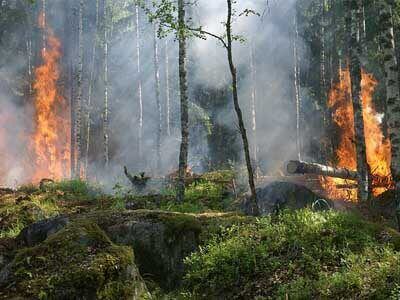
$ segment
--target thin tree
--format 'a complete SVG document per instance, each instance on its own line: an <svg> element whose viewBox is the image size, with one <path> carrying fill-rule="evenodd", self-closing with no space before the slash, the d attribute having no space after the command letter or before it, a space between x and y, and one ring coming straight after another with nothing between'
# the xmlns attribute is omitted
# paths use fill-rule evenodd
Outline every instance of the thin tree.
<svg viewBox="0 0 400 300"><path fill-rule="evenodd" d="M253 215L259 215L259 211L257 203L257 197L255 185L253 167L251 161L249 146L246 129L244 123L243 119L243 115L239 103L238 91L237 82L237 73L233 57L233 46L232 23L233 12L232 7L232 0L227 0L227 5L228 11L226 25L225 23L226 29L227 43L224 42L227 53L232 80L232 89L234 105L238 120L239 124L239 128L242 139L244 150L246 163L248 174L248 179L251 192L252 205L251 210Z"/></svg>
<svg viewBox="0 0 400 300"><path fill-rule="evenodd" d="M79 10L78 33L78 63L77 86L77 96L75 104L75 114L76 112L75 121L75 134L76 156L76 176L80 177L81 173L82 151L82 102L83 90L82 86L83 74L83 14L84 4L83 0L80 0L79 5Z"/></svg>
<svg viewBox="0 0 400 300"><path fill-rule="evenodd" d="M107 0L104 0L103 23L103 35L104 41L103 39L104 59L104 96L103 119L103 145L104 163L106 168L108 168L109 162L109 109L108 86L108 55L108 35L107 22L108 18L107 9Z"/></svg>
<svg viewBox="0 0 400 300"><path fill-rule="evenodd" d="M364 125L362 97L361 85L362 75L360 58L362 53L359 35L359 21L358 19L360 12L359 0L347 0L348 16L347 22L350 28L350 32L348 32L349 42L350 73L351 81L351 90L354 115L355 137L357 164L357 171L359 175L358 194L358 200L361 202L366 202L369 197L370 188L369 183L370 174L366 154L366 149Z"/></svg>
<svg viewBox="0 0 400 300"><path fill-rule="evenodd" d="M168 49L169 45L168 40L169 39L165 38L165 88L166 108L166 117L165 115L166 121L166 125L167 135L170 136L171 134L171 124L170 120L171 108L171 104L170 79L170 75L169 56Z"/></svg>
<svg viewBox="0 0 400 300"><path fill-rule="evenodd" d="M257 114L256 110L257 102L257 71L255 65L255 55L254 46L252 42L250 45L250 61L251 83L251 120L253 139L253 159L256 164L257 164L258 160L258 152L257 131ZM257 167L256 169L256 176L258 176Z"/></svg>
<svg viewBox="0 0 400 300"><path fill-rule="evenodd" d="M96 0L96 13L95 30L94 39L92 47L91 67L90 74L89 84L88 97L86 105L86 131L85 156L85 160L84 164L85 172L87 175L88 167L89 155L91 139L91 123L92 97L93 91L95 70L96 60L96 54L98 34L99 18L99 0Z"/></svg>
<svg viewBox="0 0 400 300"><path fill-rule="evenodd" d="M158 116L158 123L156 137L156 143L157 165L158 171L161 167L161 146L162 124L162 113L160 89L160 77L159 54L158 40L157 31L157 25L155 22L153 25L153 41L154 67L155 87L156 101Z"/></svg>
<svg viewBox="0 0 400 300"><path fill-rule="evenodd" d="M300 93L300 84L299 80L300 70L299 58L298 49L298 25L297 14L295 11L294 24L293 50L294 62L294 85L295 89L296 111L296 138L297 152L298 158L301 162L302 156L302 145L301 136L302 114L302 101Z"/></svg>
<svg viewBox="0 0 400 300"><path fill-rule="evenodd" d="M179 171L177 187L177 202L183 202L185 194L185 179L187 170L188 162L189 134L189 110L187 90L187 81L186 58L186 34L185 5L184 0L178 0L178 33L177 31L179 46L179 77L181 108L181 142L179 158Z"/></svg>
<svg viewBox="0 0 400 300"><path fill-rule="evenodd" d="M141 44L140 23L139 8L139 4L135 4L135 11L136 39L136 52L137 74L137 94L139 106L139 118L138 139L138 143L139 157L142 158L143 128L143 106L142 91L141 56Z"/></svg>

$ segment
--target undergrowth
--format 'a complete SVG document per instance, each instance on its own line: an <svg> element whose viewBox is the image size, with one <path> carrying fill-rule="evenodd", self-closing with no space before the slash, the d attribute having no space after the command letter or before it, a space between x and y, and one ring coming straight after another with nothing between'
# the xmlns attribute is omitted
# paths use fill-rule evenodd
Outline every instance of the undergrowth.
<svg viewBox="0 0 400 300"><path fill-rule="evenodd" d="M366 222L356 215L330 211L321 213L316 213L309 210L294 212L285 212L278 216L262 218L255 224L240 226L232 226L221 235L214 237L205 247L185 260L188 270L185 280L187 290L195 293L194 297L208 299L218 298L255 299L363 299L367 298L386 299L399 294L400 274L400 255L398 251L400 238L398 233Z"/></svg>

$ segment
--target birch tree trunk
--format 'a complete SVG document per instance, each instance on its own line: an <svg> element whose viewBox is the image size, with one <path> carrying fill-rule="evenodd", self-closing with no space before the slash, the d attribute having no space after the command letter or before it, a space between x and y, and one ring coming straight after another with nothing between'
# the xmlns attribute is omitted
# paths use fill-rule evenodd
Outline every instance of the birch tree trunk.
<svg viewBox="0 0 400 300"><path fill-rule="evenodd" d="M300 85L299 80L300 70L298 52L298 31L297 12L295 12L294 29L295 33L293 39L294 63L294 85L295 89L296 111L296 140L298 159L301 160L302 158L301 151L302 153L301 129L302 119L302 104L300 92Z"/></svg>
<svg viewBox="0 0 400 300"><path fill-rule="evenodd" d="M157 165L157 169L160 170L161 166L161 145L162 123L162 112L160 96L160 78L159 57L159 53L157 31L157 26L154 22L153 31L153 36L154 66L155 86L156 102L158 114L158 126L156 136L156 143Z"/></svg>
<svg viewBox="0 0 400 300"><path fill-rule="evenodd" d="M85 160L84 166L85 170L86 175L88 171L89 152L90 150L91 136L91 123L92 97L94 81L94 77L96 58L97 41L98 37L99 15L99 0L96 0L96 12L95 31L92 52L91 63L90 78L87 103L86 106L86 127Z"/></svg>
<svg viewBox="0 0 400 300"><path fill-rule="evenodd" d="M75 110L76 115L75 118L75 142L77 151L76 152L76 177L81 177L82 147L82 97L83 93L82 90L83 68L83 14L84 4L83 0L80 0L79 6L78 41L78 63L77 86L77 94Z"/></svg>
<svg viewBox="0 0 400 300"><path fill-rule="evenodd" d="M359 37L359 22L358 18L360 9L358 0L347 0L348 8L348 15L350 27L349 44L350 66L351 88L354 115L355 135L355 140L357 159L357 171L359 175L358 194L358 200L362 202L368 201L370 189L369 183L370 174L366 154L366 150L364 124L363 113L361 83L362 76L361 71L361 64L360 59L362 52Z"/></svg>
<svg viewBox="0 0 400 300"><path fill-rule="evenodd" d="M103 122L103 142L104 158L105 168L107 169L109 165L109 108L108 87L108 83L109 85L108 78L108 31L107 26L108 28L107 20L108 22L107 13L107 0L104 0L104 6L103 27L104 33L103 31L104 37L103 45L104 51L104 99Z"/></svg>
<svg viewBox="0 0 400 300"><path fill-rule="evenodd" d="M142 158L143 131L143 110L142 87L142 83L141 60L141 44L140 23L139 8L139 4L136 4L135 9L136 37L136 48L137 70L137 94L139 106L139 116L138 139L138 148L139 158Z"/></svg>
<svg viewBox="0 0 400 300"><path fill-rule="evenodd" d="M188 162L189 134L189 113L187 89L187 81L186 58L186 35L185 4L184 0L178 0L178 30L179 52L179 75L181 112L181 142L179 160L179 166L177 188L177 202L183 202L185 195L185 179L187 170Z"/></svg>
<svg viewBox="0 0 400 300"><path fill-rule="evenodd" d="M250 59L251 85L251 119L253 139L253 159L256 164L258 163L258 152L257 129L257 115L256 111L257 101L257 83L256 85L257 77L257 71L255 66L255 62L254 47L252 43L250 46ZM255 172L256 178L258 175L257 168L256 168Z"/></svg>
<svg viewBox="0 0 400 300"><path fill-rule="evenodd" d="M170 136L171 134L171 127L170 116L171 110L170 99L171 101L170 85L169 56L168 48L169 46L168 40L166 37L165 42L165 87L166 107L166 125L167 135Z"/></svg>
<svg viewBox="0 0 400 300"><path fill-rule="evenodd" d="M398 194L400 194L400 102L398 74L398 64L396 56L391 6L392 2L380 1L379 3L380 21L379 19L381 34L380 38L381 50L383 54L384 64L386 91L386 113L387 125L392 147L391 169L393 178L395 181L397 190L399 190Z"/></svg>
<svg viewBox="0 0 400 300"><path fill-rule="evenodd" d="M363 49L363 51L366 51L367 49L366 36L366 29L365 10L364 0L358 0L360 9L359 10L359 33L361 49Z"/></svg>
<svg viewBox="0 0 400 300"><path fill-rule="evenodd" d="M42 23L41 25L43 29L42 34L42 47L45 52L46 49L46 29L45 31L47 24L47 14L46 10L47 8L46 4L46 0L43 0L42 3Z"/></svg>
<svg viewBox="0 0 400 300"><path fill-rule="evenodd" d="M237 73L236 68L234 64L233 57L233 47L232 24L232 0L227 0L228 13L227 18L226 27L227 45L227 52L230 70L232 78L232 89L234 105L238 120L240 133L242 138L246 163L248 174L248 180L250 188L251 194L252 215L259 215L259 211L257 203L257 197L254 179L254 173L252 165L247 134L243 119L243 115L239 103L237 84Z"/></svg>

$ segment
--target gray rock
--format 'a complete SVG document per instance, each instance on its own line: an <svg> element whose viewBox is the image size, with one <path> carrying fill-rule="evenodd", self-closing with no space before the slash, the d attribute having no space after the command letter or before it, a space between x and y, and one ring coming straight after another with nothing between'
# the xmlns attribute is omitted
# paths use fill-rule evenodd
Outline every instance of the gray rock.
<svg viewBox="0 0 400 300"><path fill-rule="evenodd" d="M197 218L190 215L157 211L136 211L123 213L118 217L113 218L106 223L102 222L102 218L99 217L98 224L107 234L114 243L129 246L133 248L135 255L135 261L143 277L153 281L160 285L164 289L171 290L179 286L184 273L184 259L192 253L197 250L199 243L199 237L201 230L201 225Z"/></svg>
<svg viewBox="0 0 400 300"><path fill-rule="evenodd" d="M262 188L257 189L258 205L261 215L269 215L283 209L300 209L313 206L313 204L320 198L306 187L287 182L274 182ZM242 210L247 213L250 208L248 199L246 199L242 205ZM329 206L329 202L327 202L318 204L318 207Z"/></svg>
<svg viewBox="0 0 400 300"><path fill-rule="evenodd" d="M19 235L18 235L17 239L23 246L31 247L40 243L47 239L51 235L56 233L63 228L69 223L69 218L61 216L55 218L43 220L35 223L23 229Z"/></svg>

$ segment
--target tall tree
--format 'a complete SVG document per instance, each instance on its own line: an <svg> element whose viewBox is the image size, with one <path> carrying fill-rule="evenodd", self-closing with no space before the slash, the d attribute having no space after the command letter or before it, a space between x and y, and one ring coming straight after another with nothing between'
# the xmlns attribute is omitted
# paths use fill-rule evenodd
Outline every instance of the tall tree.
<svg viewBox="0 0 400 300"><path fill-rule="evenodd" d="M157 31L157 25L155 22L153 25L153 40L154 68L155 90L156 97L156 101L158 116L158 120L156 138L156 143L157 165L157 169L160 170L161 166L161 146L162 124L162 113L160 89L160 77L159 54L158 40Z"/></svg>
<svg viewBox="0 0 400 300"><path fill-rule="evenodd" d="M250 102L251 110L251 120L253 140L253 159L256 164L257 164L258 160L258 153L257 130L257 115L256 111L257 101L257 72L255 64L255 51L253 43L251 41L250 48L250 61L251 83L251 104ZM257 166L256 169L256 174L255 174L257 177Z"/></svg>
<svg viewBox="0 0 400 300"><path fill-rule="evenodd" d="M251 192L252 206L252 214L257 215L259 214L259 211L257 203L257 195L255 186L253 166L252 165L247 134L243 119L243 115L240 107L238 94L237 79L237 71L234 63L233 54L233 42L232 25L233 11L232 4L232 0L227 0L227 5L228 11L226 23L226 34L227 40L226 47L230 70L232 78L232 90L233 96L234 106L238 120L240 133L242 138L243 145L246 163L248 174L248 180Z"/></svg>
<svg viewBox="0 0 400 300"><path fill-rule="evenodd" d="M188 164L189 133L189 110L187 90L187 81L186 58L186 35L185 4L184 0L178 0L178 30L179 52L179 73L181 117L181 142L179 160L179 176L177 186L177 201L181 203L184 199L185 193L185 180Z"/></svg>
<svg viewBox="0 0 400 300"><path fill-rule="evenodd" d="M108 22L107 5L108 5L107 0L104 0L103 17L103 34L104 64L104 96L103 119L103 144L104 164L107 169L109 165L109 102L108 87L109 83L108 76L108 61L109 57L108 48L108 25L107 20Z"/></svg>
<svg viewBox="0 0 400 300"><path fill-rule="evenodd" d="M77 96L75 104L75 114L76 112L75 121L75 143L77 151L76 152L76 176L79 177L81 176L82 150L82 103L83 89L82 85L83 77L83 19L84 1L80 0L79 5L79 10L78 33L78 63L77 86Z"/></svg>
<svg viewBox="0 0 400 300"><path fill-rule="evenodd" d="M393 1L387 1L381 0L379 3L379 21L381 34L380 39L381 50L383 55L384 65L384 73L386 88L386 110L387 116L386 116L390 141L391 139L392 150L391 169L393 178L396 184L396 187L399 192L397 193L399 198L400 192L400 104L398 64L396 56L394 36L392 10ZM400 225L400 217L399 219L399 227ZM398 212L400 213L400 206Z"/></svg>
<svg viewBox="0 0 400 300"><path fill-rule="evenodd" d="M355 139L357 163L357 170L359 175L358 194L358 198L360 202L368 201L370 189L369 183L370 179L370 173L367 161L363 113L362 94L361 85L362 75L360 58L362 53L359 34L359 24L360 6L358 0L346 0L348 12L347 21L350 31L348 32L349 44L348 44L350 63L351 90L354 115Z"/></svg>
<svg viewBox="0 0 400 300"><path fill-rule="evenodd" d="M166 108L166 117L165 115L166 121L166 127L167 135L170 136L171 134L171 105L171 99L170 80L170 76L169 55L168 49L169 45L168 40L169 39L165 38L165 47L164 45L165 51L165 88Z"/></svg>
<svg viewBox="0 0 400 300"><path fill-rule="evenodd" d="M137 94L139 106L139 115L138 138L138 145L139 157L142 158L143 128L143 110L142 87L142 82L141 59L141 40L140 23L139 8L139 4L136 4L135 7L136 43L136 50L137 84Z"/></svg>
<svg viewBox="0 0 400 300"><path fill-rule="evenodd" d="M302 145L301 128L303 120L302 119L302 101L300 91L300 84L299 80L300 74L300 67L298 49L298 23L297 12L295 12L294 23L293 49L294 63L294 82L296 106L296 140L298 160L302 160Z"/></svg>
<svg viewBox="0 0 400 300"><path fill-rule="evenodd" d="M93 92L94 80L96 61L96 53L98 37L99 15L99 0L96 0L96 10L95 31L94 38L92 48L90 73L89 84L88 97L86 105L86 132L85 155L85 159L84 164L85 172L87 175L88 169L89 153L90 149L91 139L91 126L92 96Z"/></svg>

